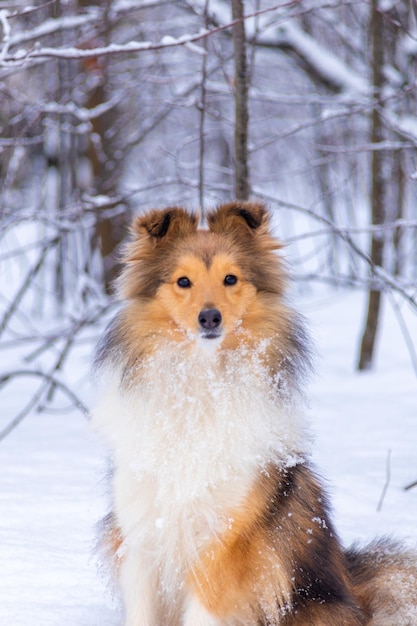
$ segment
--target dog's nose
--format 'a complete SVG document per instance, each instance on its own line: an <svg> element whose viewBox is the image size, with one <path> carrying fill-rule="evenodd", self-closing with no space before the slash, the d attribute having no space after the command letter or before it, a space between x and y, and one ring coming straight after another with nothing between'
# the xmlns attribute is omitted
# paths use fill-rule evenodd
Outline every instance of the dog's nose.
<svg viewBox="0 0 417 626"><path fill-rule="evenodd" d="M206 309L201 311L198 317L198 321L201 327L206 330L211 330L219 327L222 321L222 317L220 311L216 309Z"/></svg>

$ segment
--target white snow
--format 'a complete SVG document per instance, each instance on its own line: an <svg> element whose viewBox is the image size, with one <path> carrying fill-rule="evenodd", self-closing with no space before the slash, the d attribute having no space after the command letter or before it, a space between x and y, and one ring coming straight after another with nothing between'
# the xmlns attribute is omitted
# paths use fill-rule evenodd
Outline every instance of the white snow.
<svg viewBox="0 0 417 626"><path fill-rule="evenodd" d="M407 491L403 488L417 480L417 381L406 344L393 309L385 302L384 312L377 357L377 370L359 374L354 371L359 349L359 331L362 327L365 309L365 298L358 294L333 292L308 302L304 312L311 320L321 357L317 363L319 374L311 387L311 417L316 436L314 458L322 473L329 481L331 498L335 511L336 525L345 543L370 540L377 535L388 534L417 545L417 486ZM414 314L404 305L402 311L412 338L415 343L417 322ZM386 483L389 482L380 513L376 511Z"/></svg>
<svg viewBox="0 0 417 626"><path fill-rule="evenodd" d="M317 348L316 375L310 386L310 416L316 439L314 461L327 481L335 511L335 522L344 542L364 541L387 532L415 546L417 534L417 487L406 491L403 487L417 479L417 382L404 341L392 310L386 306L375 371L359 375L353 371L365 301L360 293L321 291L302 298L301 308L309 320ZM117 606L98 569L94 553L96 523L106 511L104 453L81 414L74 413L32 414L0 444L0 573L0 623L21 626L115 626L121 622ZM69 381L77 380L77 392L88 405L93 401L88 376L88 362L92 346L85 344L65 375ZM27 402L31 388L20 380L13 389L2 390L1 426L5 425L19 410L21 401ZM416 317L404 309L411 335L415 339ZM390 478L380 513L377 508L386 483L388 457ZM157 526L163 526L165 520L157 518Z"/></svg>

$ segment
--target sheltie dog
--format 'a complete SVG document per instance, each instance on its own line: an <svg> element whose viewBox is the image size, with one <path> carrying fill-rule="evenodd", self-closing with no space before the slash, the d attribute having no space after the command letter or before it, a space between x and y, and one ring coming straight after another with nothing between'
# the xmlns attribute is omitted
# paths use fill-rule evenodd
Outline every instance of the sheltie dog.
<svg viewBox="0 0 417 626"><path fill-rule="evenodd" d="M206 228L199 228L197 216L177 207L155 210L135 219L117 291L124 304L99 344L96 361L105 383L102 399L92 418L110 444L112 460L112 510L104 522L103 543L116 573L124 607L126 626L408 626L417 625L417 570L413 554L401 553L388 542L376 543L365 551L343 549L330 520L326 496L309 460L310 438L303 424L303 383L310 366L310 352L301 320L285 301L286 273L278 250L281 246L270 231L268 211L259 203L229 202L208 214Z"/></svg>

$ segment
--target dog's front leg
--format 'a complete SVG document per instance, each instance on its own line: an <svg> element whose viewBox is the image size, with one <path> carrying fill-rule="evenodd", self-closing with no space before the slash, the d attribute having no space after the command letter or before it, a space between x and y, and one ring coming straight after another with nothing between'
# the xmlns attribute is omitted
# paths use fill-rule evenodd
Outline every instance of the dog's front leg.
<svg viewBox="0 0 417 626"><path fill-rule="evenodd" d="M159 626L157 622L158 606L157 585L156 574L142 562L140 556L136 550L131 550L124 556L123 561L120 566L119 577L119 582L125 610L125 626Z"/></svg>
<svg viewBox="0 0 417 626"><path fill-rule="evenodd" d="M196 595L190 594L186 601L184 615L183 626L221 626L219 619L210 614L197 597Z"/></svg>

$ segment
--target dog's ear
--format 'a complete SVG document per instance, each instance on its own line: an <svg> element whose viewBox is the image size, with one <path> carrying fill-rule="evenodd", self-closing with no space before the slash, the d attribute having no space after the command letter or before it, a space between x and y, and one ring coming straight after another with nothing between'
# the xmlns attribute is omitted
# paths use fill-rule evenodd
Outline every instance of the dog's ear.
<svg viewBox="0 0 417 626"><path fill-rule="evenodd" d="M172 237L176 237L185 236L196 231L198 221L196 216L179 207L170 207L162 210L154 210L141 217L138 217L134 223L134 228L140 236L145 232L151 237L157 240L161 240L167 236Z"/></svg>
<svg viewBox="0 0 417 626"><path fill-rule="evenodd" d="M171 207L161 210L153 210L142 216L137 217L134 221L131 230L133 237L133 241L128 248L127 255L124 261L132 261L137 260L157 246L161 246L178 238L182 238L195 232L197 228L198 220L197 216L186 211L185 209L177 207Z"/></svg>
<svg viewBox="0 0 417 626"><path fill-rule="evenodd" d="M230 203L222 205L212 212L208 214L207 219L209 228L211 232L230 234L235 236L240 239L243 237L262 237L265 245L269 239L268 248L278 248L282 245L272 237L269 229L270 221L269 213L264 204L256 202L243 202L235 201Z"/></svg>

